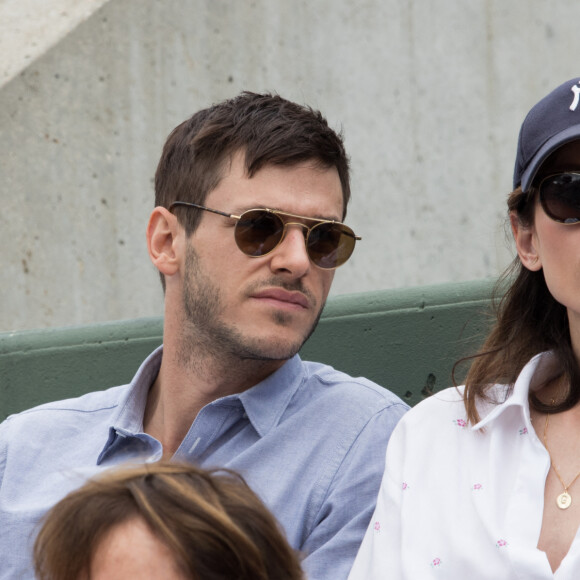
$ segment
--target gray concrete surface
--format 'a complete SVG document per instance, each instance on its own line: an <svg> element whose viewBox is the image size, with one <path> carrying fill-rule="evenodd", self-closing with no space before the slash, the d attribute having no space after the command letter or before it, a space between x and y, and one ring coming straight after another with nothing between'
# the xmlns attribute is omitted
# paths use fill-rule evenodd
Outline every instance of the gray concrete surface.
<svg viewBox="0 0 580 580"><path fill-rule="evenodd" d="M162 314L162 292L146 253L144 231L153 202L152 179L164 139L174 126L200 108L243 90L274 90L288 98L320 108L334 127L343 127L353 168L353 198L347 220L362 239L351 261L337 272L333 294L475 279L497 275L510 260L503 229L505 198L510 189L517 131L527 109L558 83L580 74L577 56L580 52L580 3L575 0L437 0L252 0L111 0L95 11L95 2L78 1L92 16L71 19L69 29L0 89L0 245L2 249L0 330L61 326Z"/></svg>
<svg viewBox="0 0 580 580"><path fill-rule="evenodd" d="M0 0L0 87L8 82L56 44L80 23L88 18L109 0Z"/></svg>

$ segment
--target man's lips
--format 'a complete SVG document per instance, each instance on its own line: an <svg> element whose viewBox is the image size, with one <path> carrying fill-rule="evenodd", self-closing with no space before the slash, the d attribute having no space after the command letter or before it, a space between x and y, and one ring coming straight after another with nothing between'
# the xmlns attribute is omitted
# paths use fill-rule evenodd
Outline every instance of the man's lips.
<svg viewBox="0 0 580 580"><path fill-rule="evenodd" d="M296 291L288 291L281 288L270 288L252 294L252 298L266 301L270 301L274 304L280 307L302 308L306 310L310 306L308 298L303 293Z"/></svg>

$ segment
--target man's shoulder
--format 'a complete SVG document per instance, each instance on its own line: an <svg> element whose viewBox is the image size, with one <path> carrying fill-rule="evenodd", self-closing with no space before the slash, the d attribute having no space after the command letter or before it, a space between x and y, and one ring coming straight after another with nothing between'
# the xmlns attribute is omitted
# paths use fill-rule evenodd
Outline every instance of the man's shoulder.
<svg viewBox="0 0 580 580"><path fill-rule="evenodd" d="M409 407L398 396L388 389L364 377L354 377L331 366L322 363L307 361L303 361L306 377L307 388L312 389L316 384L319 396L331 399L338 403L342 401L345 407L351 407L354 405L363 406L371 410L378 410L393 406Z"/></svg>
<svg viewBox="0 0 580 580"><path fill-rule="evenodd" d="M99 391L93 391L78 397L59 400L42 404L9 416L6 420L7 423L34 423L42 420L43 417L50 417L52 421L57 414L62 418L66 415L84 415L108 411L117 407L122 400L126 397L130 385L122 385Z"/></svg>

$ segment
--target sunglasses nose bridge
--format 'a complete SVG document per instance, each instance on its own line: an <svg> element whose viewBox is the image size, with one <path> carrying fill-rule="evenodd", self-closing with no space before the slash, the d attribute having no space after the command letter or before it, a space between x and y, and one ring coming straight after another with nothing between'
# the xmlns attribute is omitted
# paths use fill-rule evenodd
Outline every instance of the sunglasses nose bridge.
<svg viewBox="0 0 580 580"><path fill-rule="evenodd" d="M287 221L281 220L283 224L283 230L282 235L277 245L281 245L286 237L287 231L290 226L299 226L302 230L304 238L305 247L307 250L307 243L310 232L313 228L308 226L301 222L297 222Z"/></svg>
<svg viewBox="0 0 580 580"><path fill-rule="evenodd" d="M283 222L284 226L284 234L285 234L288 227L291 226L297 226L302 227L305 240L306 240L312 228L303 223L299 222L295 222L287 221L288 222Z"/></svg>

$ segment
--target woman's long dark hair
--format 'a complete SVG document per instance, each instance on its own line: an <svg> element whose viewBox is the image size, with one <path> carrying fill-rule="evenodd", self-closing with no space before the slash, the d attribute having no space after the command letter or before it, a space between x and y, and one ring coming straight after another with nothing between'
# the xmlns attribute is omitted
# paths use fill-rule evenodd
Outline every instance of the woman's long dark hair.
<svg viewBox="0 0 580 580"><path fill-rule="evenodd" d="M530 392L530 404L536 410L549 413L561 412L571 408L580 400L580 368L572 349L566 308L554 299L546 285L543 270L529 271L517 257L500 278L494 290L493 299L497 322L478 353L461 361L473 359L465 381L464 401L469 421L474 425L480 418L476 407L479 400L490 400L488 393L493 385L499 383L512 387L525 364L536 354L549 350L554 353L569 387L563 400L550 405L541 402L534 394ZM508 206L510 213L515 211L522 227L530 227L533 223L536 191L532 189L527 195L518 188L509 195Z"/></svg>

